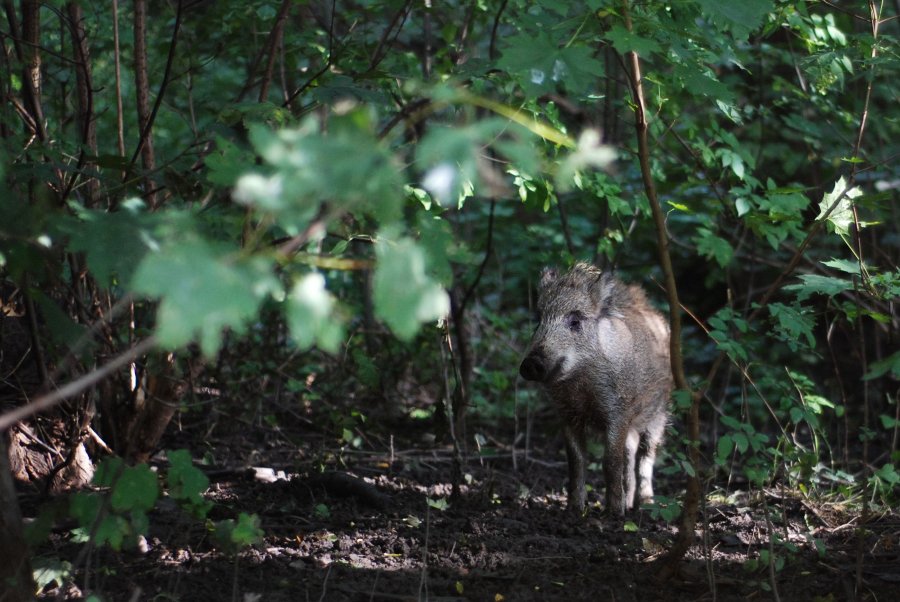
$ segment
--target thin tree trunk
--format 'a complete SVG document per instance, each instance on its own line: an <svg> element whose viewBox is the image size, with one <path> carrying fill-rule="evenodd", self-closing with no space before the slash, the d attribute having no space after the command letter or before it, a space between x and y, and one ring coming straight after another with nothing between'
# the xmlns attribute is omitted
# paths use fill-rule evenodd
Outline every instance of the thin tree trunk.
<svg viewBox="0 0 900 602"><path fill-rule="evenodd" d="M134 0L134 60L136 99L139 129L141 133L141 137L138 143L143 167L146 173L144 179L145 196L151 208L156 208L156 195L154 191L154 184L149 175L155 168L155 157L152 134L150 127L151 111L146 39L147 23L147 0Z"/></svg>
<svg viewBox="0 0 900 602"><path fill-rule="evenodd" d="M113 27L114 53L115 75L115 88L117 112L117 148L119 155L124 158L125 154L124 129L124 116L121 79L121 56L119 36L118 0L113 0L112 5Z"/></svg>
<svg viewBox="0 0 900 602"><path fill-rule="evenodd" d="M24 72L26 99L29 104L29 110L36 123L40 140L46 140L46 133L43 127L44 121L42 105L42 60L40 48L40 4L35 0L21 0L22 23L21 40L23 41L20 58L24 66Z"/></svg>
<svg viewBox="0 0 900 602"><path fill-rule="evenodd" d="M660 205L651 171L646 106L642 82L641 63L638 54L633 51L627 54L632 73L630 81L635 108L635 124L638 147L638 153L644 188L648 198L657 232L659 260L664 276L670 312L670 354L672 371L676 388L682 391L691 391L684 372L681 344L681 315L677 287L668 247L668 237L665 226L665 219ZM677 537L666 559L664 574L669 574L687 551L694 540L694 530L698 516L700 496L699 466L700 462L699 445L699 396L694 395L692 399L688 420L689 457L693 470L687 481L686 494ZM632 26L629 1L623 0L623 13L626 29L632 31Z"/></svg>
<svg viewBox="0 0 900 602"><path fill-rule="evenodd" d="M93 156L97 156L96 124L94 119L92 87L92 71L90 51L83 22L83 14L80 4L76 2L69 2L67 6L68 15L71 22L71 32L75 62L77 101L78 106L76 118L82 138L83 147L87 148ZM86 183L88 201L86 205L90 207L96 205L99 183L96 178L89 178ZM88 166L84 160L84 150L79 159L82 169ZM72 177L73 184L76 176Z"/></svg>

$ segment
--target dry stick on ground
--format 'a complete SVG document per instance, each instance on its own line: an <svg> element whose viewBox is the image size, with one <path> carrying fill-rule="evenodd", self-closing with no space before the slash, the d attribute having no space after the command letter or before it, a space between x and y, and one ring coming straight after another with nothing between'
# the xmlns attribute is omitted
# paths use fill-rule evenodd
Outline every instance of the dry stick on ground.
<svg viewBox="0 0 900 602"><path fill-rule="evenodd" d="M644 188L648 198L657 232L659 260L664 276L670 312L670 348L671 364L676 388L683 391L691 391L684 372L681 345L681 315L676 283L668 248L668 240L664 217L651 173L647 115L642 80L640 58L636 52L632 51L626 54L631 67L630 85L635 107L635 125L637 137L639 160ZM665 559L662 575L667 576L673 573L676 564L684 555L693 542L699 506L700 494L699 469L700 461L699 446L699 396L693 394L688 419L689 458L694 472L688 476L685 499L677 538ZM623 0L623 13L626 29L631 32L632 26L629 1Z"/></svg>

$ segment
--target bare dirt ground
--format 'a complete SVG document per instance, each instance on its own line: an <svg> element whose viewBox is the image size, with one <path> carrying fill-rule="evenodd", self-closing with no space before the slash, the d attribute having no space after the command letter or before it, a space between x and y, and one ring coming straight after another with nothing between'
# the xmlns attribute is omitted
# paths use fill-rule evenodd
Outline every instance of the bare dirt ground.
<svg viewBox="0 0 900 602"><path fill-rule="evenodd" d="M595 487L586 516L574 519L564 508L565 461L560 441L550 433L526 455L520 448L514 464L511 450L491 440L466 455L461 497L451 499L451 446L421 440L411 425L398 425L404 440L363 430L359 449L341 449L334 436L300 427L265 426L222 416L207 435L184 425L169 436L165 448L190 447L195 458L206 457L209 463L201 466L211 479L212 520L235 518L242 512L258 514L266 538L262 544L232 555L218 550L205 525L164 502L150 516L150 530L142 550L115 552L104 548L87 554L62 531L39 554L55 556L74 564L74 578L63 588L47 589L41 599L79 599L95 593L103 600L269 601L460 600L875 600L900 600L900 518L895 514L871 515L867 522L838 505L803 499L797 492L770 490L763 496L732 491L730 496L709 496L696 542L674 579L658 580L658 561L675 536L675 525L643 509L623 520L603 515L601 470L590 472ZM657 493L679 495L682 484L673 477L657 478ZM772 509L772 527L781 540L769 548L764 507ZM23 510L27 516L33 496L25 496Z"/></svg>

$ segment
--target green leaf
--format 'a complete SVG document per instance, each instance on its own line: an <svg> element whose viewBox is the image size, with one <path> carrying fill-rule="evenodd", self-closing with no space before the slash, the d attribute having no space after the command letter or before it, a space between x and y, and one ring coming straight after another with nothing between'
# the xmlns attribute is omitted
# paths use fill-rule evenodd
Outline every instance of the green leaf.
<svg viewBox="0 0 900 602"><path fill-rule="evenodd" d="M880 414L879 419L884 429L892 429L900 427L900 419L889 416L885 414Z"/></svg>
<svg viewBox="0 0 900 602"><path fill-rule="evenodd" d="M499 118L488 118L474 124L461 127L431 127L416 148L416 162L428 169L421 184L441 205L446 206L456 202L465 195L466 187L479 182L479 162L483 146L490 144L512 127L507 120ZM506 145L505 150L510 151L510 147Z"/></svg>
<svg viewBox="0 0 900 602"><path fill-rule="evenodd" d="M144 463L133 467L125 467L113 485L110 501L113 510L119 512L131 511L146 512L153 508L159 493L159 488L156 474Z"/></svg>
<svg viewBox="0 0 900 602"><path fill-rule="evenodd" d="M871 364L869 372L864 376L864 380L870 380L879 378L889 373L896 379L900 379L900 351L897 351L886 358Z"/></svg>
<svg viewBox="0 0 900 602"><path fill-rule="evenodd" d="M827 266L854 275L860 275L860 265L858 261L854 261L839 259L833 259L831 260L821 262Z"/></svg>
<svg viewBox="0 0 900 602"><path fill-rule="evenodd" d="M637 52L640 56L646 56L655 52L659 52L660 48L659 44L653 39L639 36L629 31L619 24L615 24L606 32L605 36L619 53L624 54L633 51Z"/></svg>
<svg viewBox="0 0 900 602"><path fill-rule="evenodd" d="M57 558L35 557L31 561L33 578L38 591L41 591L49 585L56 585L61 587L70 577L72 573L72 566L70 562L61 560Z"/></svg>
<svg viewBox="0 0 900 602"><path fill-rule="evenodd" d="M425 253L426 261L426 271L434 276L435 280L444 286L451 286L453 279L453 273L450 263L451 256L456 262L465 259L459 257L459 247L454 237L453 232L448 221L428 211L420 211L417 215L416 224L419 230L417 238Z"/></svg>
<svg viewBox="0 0 900 602"><path fill-rule="evenodd" d="M762 25L766 16L775 8L770 0L742 0L738 2L724 2L720 0L695 0L700 7L702 12L706 15L722 30L731 31L736 39L745 39L753 31Z"/></svg>
<svg viewBox="0 0 900 602"><path fill-rule="evenodd" d="M254 154L248 150L243 149L221 136L216 136L214 150L205 157L204 162L207 168L206 178L210 183L221 186L233 186L239 177L249 166L254 164L255 160Z"/></svg>
<svg viewBox="0 0 900 602"><path fill-rule="evenodd" d="M845 179L841 176L830 193L826 193L819 205L820 212L816 219L821 220L832 205L838 203L827 219L831 224L834 232L840 235L848 235L850 226L854 220L852 208L854 199L862 195L862 191L857 187L848 188Z"/></svg>
<svg viewBox="0 0 900 602"><path fill-rule="evenodd" d="M804 341L809 348L814 348L816 343L813 331L815 320L809 309L796 304L790 306L779 303L770 303L768 307L770 313L776 320L775 330L781 340L785 341L792 350L796 351L802 347Z"/></svg>
<svg viewBox="0 0 900 602"><path fill-rule="evenodd" d="M730 104L736 101L736 95L727 85L716 79L713 73L705 66L701 67L693 64L680 64L675 66L673 73L680 80L685 91L694 96L715 99L719 108L735 121L740 121L740 115Z"/></svg>
<svg viewBox="0 0 900 602"><path fill-rule="evenodd" d="M168 452L169 466L167 477L170 497L186 503L195 516L204 517L213 504L204 499L202 494L209 488L209 479L203 472L194 466L190 453L186 450L174 450Z"/></svg>
<svg viewBox="0 0 900 602"><path fill-rule="evenodd" d="M401 238L395 242L382 235L375 246L378 262L374 278L374 297L376 312L399 338L408 340L417 332L421 323L435 320L444 316L449 310L449 299L445 290L426 273L426 259L422 248L409 238Z"/></svg>
<svg viewBox="0 0 900 602"><path fill-rule="evenodd" d="M300 277L296 282L286 300L285 311L291 334L300 349L305 350L316 344L321 348L333 353L338 350L344 337L343 323L335 310L336 302L334 298L326 289L324 276L317 272L311 272Z"/></svg>
<svg viewBox="0 0 900 602"><path fill-rule="evenodd" d="M502 56L497 64L498 67L520 77L520 82L529 96L535 96L545 91L554 89L558 86L564 86L569 92L580 93L591 87L604 72L604 64L594 57L594 50L588 46L577 44L563 44L551 38L547 32L541 31L535 34L524 32L510 37L506 40Z"/></svg>
<svg viewBox="0 0 900 602"><path fill-rule="evenodd" d="M221 345L223 332L227 327L241 333L247 322L254 317L263 298L280 290L280 284L273 274L270 260L262 257L243 258L224 248L195 237L180 241L174 241L158 252L146 255L135 275L134 286L135 292L161 298L157 314L157 337L164 348L176 348L186 345L198 335L201 349L208 358L214 356Z"/></svg>
<svg viewBox="0 0 900 602"><path fill-rule="evenodd" d="M392 156L372 131L371 120L366 109L360 108L332 118L324 134L318 120L309 118L298 128L273 131L266 127L257 125L250 128L250 139L254 147L275 173L247 173L237 181L234 197L238 202L272 213L294 230L301 230L317 213L321 203L327 201L331 206L348 210L356 209L374 217L383 224L399 220L403 199L403 191L398 168Z"/></svg>
<svg viewBox="0 0 900 602"><path fill-rule="evenodd" d="M726 434L720 437L717 443L717 459L722 462L726 461L731 454L734 448L734 441L731 436Z"/></svg>
<svg viewBox="0 0 900 602"><path fill-rule="evenodd" d="M101 496L93 493L81 492L77 492L72 496L69 507L71 515L82 527L89 528L97 518L99 514L102 502Z"/></svg>
<svg viewBox="0 0 900 602"><path fill-rule="evenodd" d="M727 415L722 415L720 418L720 422L725 426L735 431L739 431L743 429L743 423L737 419Z"/></svg>
<svg viewBox="0 0 900 602"><path fill-rule="evenodd" d="M708 258L714 258L720 267L725 267L729 265L733 256L733 250L731 244L726 240L714 234L707 228L699 228L697 236L693 239L697 245L697 251L701 254Z"/></svg>
<svg viewBox="0 0 900 602"><path fill-rule="evenodd" d="M445 498L426 498L426 502L428 506L432 508L440 511L444 511L450 507L449 501Z"/></svg>
<svg viewBox="0 0 900 602"><path fill-rule="evenodd" d="M254 545L261 542L264 536L264 532L259 526L260 520L257 515L241 512L238 517L238 520L231 535L232 542L240 546L247 546Z"/></svg>
<svg viewBox="0 0 900 602"><path fill-rule="evenodd" d="M887 463L874 473L875 476L892 486L897 485L900 481L900 473L899 475L896 468L893 464Z"/></svg>
<svg viewBox="0 0 900 602"><path fill-rule="evenodd" d="M121 550L128 536L129 543L133 543L132 539L135 535L134 531L129 523L124 517L117 515L108 515L101 518L94 528L94 535L93 540L96 546L101 546L107 544L114 550Z"/></svg>
<svg viewBox="0 0 900 602"><path fill-rule="evenodd" d="M104 211L87 210L76 204L71 205L78 217L63 218L59 228L69 237L71 250L85 252L88 267L97 280L106 287L117 283L128 286L139 263L152 246L152 229L158 221L155 216L145 212L145 204L139 199L130 199L121 203L120 210L112 213Z"/></svg>
<svg viewBox="0 0 900 602"><path fill-rule="evenodd" d="M58 303L39 290L32 290L32 297L39 309L42 317L46 324L49 337L55 343L70 347L80 340L86 331L86 327L74 321L70 315L61 309ZM86 350L89 351L93 345Z"/></svg>
<svg viewBox="0 0 900 602"><path fill-rule="evenodd" d="M806 274L799 276L803 284L796 284L785 286L785 290L792 291L796 293L798 301L804 301L814 294L821 294L832 297L844 291L853 289L853 285L852 281L832 277L813 274Z"/></svg>

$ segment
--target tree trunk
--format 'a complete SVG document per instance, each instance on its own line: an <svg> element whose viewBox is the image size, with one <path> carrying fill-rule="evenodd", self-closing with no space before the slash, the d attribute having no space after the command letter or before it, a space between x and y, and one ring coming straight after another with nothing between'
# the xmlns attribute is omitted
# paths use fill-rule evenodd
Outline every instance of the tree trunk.
<svg viewBox="0 0 900 602"><path fill-rule="evenodd" d="M15 602L32 600L36 589L32 576L30 557L24 537L21 513L11 473L7 448L8 431L0 434L0 585L0 598L5 602Z"/></svg>
<svg viewBox="0 0 900 602"><path fill-rule="evenodd" d="M651 171L648 132L648 122L643 88L640 58L634 50L626 54L630 64L632 93L635 106L635 124L638 147L638 153L645 193L648 198L656 228L660 265L664 274L670 314L670 352L672 372L677 390L691 391L684 372L681 344L681 310L674 273L668 248L668 236L665 225L665 219L660 205ZM694 541L694 531L699 511L700 492L699 471L700 456L699 451L699 395L693 395L688 421L689 456L694 472L688 476L685 499L677 538L666 558L666 565L663 575L671 573L676 563L681 560ZM632 26L629 1L623 0L623 13L626 29L632 31Z"/></svg>
<svg viewBox="0 0 900 602"><path fill-rule="evenodd" d="M135 0L134 7L134 61L136 100L138 119L141 136L138 144L143 166L145 171L144 184L144 196L151 208L156 209L156 195L154 191L155 185L149 174L155 169L155 156L151 128L151 112L148 67L146 39L147 21L147 0Z"/></svg>
<svg viewBox="0 0 900 602"><path fill-rule="evenodd" d="M77 108L77 113L76 117L83 146L89 150L93 156L97 156L96 124L94 119L92 85L92 74L91 57L84 26L84 18L80 3L70 2L67 6L68 14L71 24L71 33L76 74ZM96 205L99 183L95 177L89 177L86 183L87 194L86 205L92 207ZM82 151L79 161L85 171L92 171L84 160L84 151Z"/></svg>

